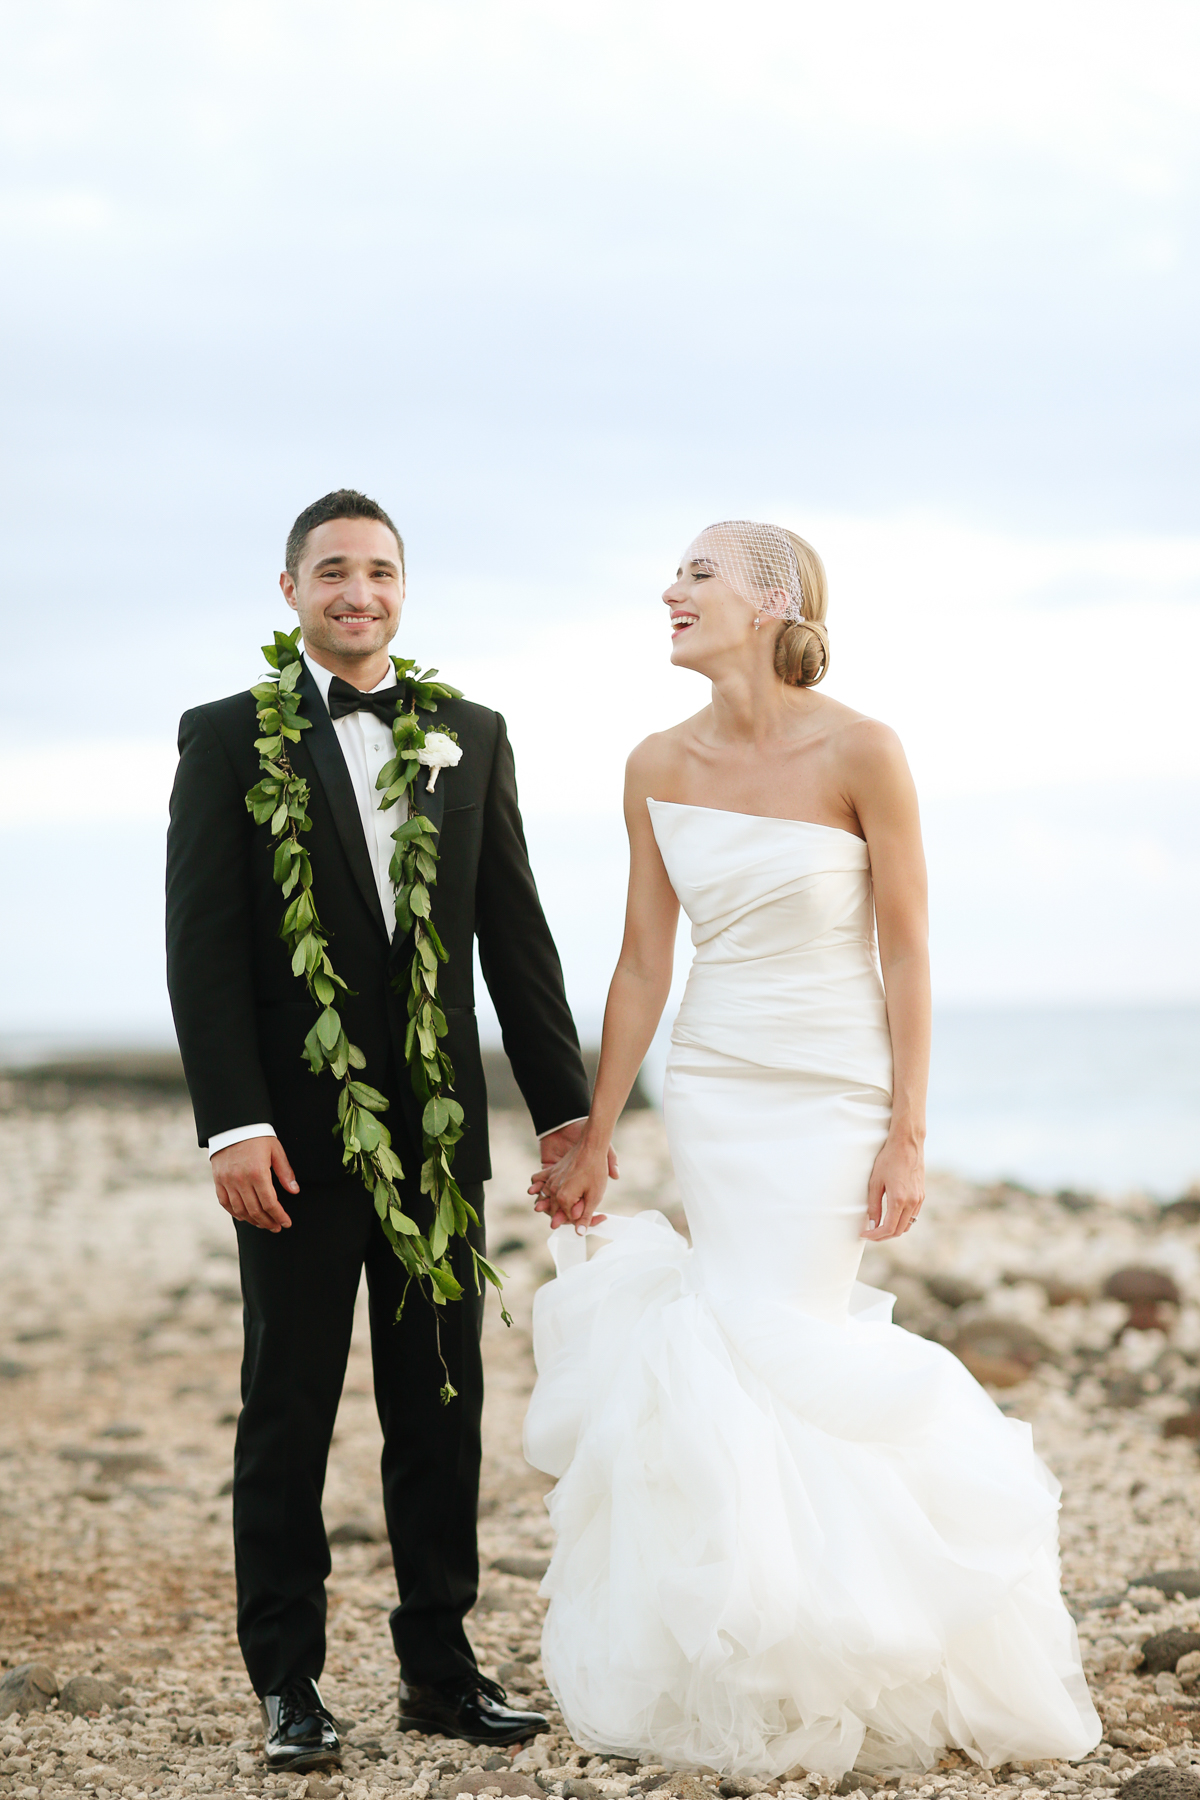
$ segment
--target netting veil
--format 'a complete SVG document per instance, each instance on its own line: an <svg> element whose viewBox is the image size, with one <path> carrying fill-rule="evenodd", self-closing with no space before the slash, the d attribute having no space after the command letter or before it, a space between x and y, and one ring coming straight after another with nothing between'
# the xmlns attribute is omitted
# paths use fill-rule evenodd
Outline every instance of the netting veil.
<svg viewBox="0 0 1200 1800"><path fill-rule="evenodd" d="M737 520L716 523L705 528L685 551L683 565L685 571L693 562L710 567L731 588L762 614L794 624L804 619L801 573L795 550L787 534L776 525Z"/></svg>

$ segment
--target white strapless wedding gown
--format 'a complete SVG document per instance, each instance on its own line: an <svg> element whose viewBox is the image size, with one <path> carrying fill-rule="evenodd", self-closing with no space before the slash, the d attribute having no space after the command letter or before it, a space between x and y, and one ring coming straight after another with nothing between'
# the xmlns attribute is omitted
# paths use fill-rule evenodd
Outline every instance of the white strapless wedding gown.
<svg viewBox="0 0 1200 1800"><path fill-rule="evenodd" d="M583 1746L739 1775L928 1766L955 1745L982 1763L1085 1754L1101 1737L1058 1581L1056 1484L1034 1453L1029 1425L1006 1419L951 1353L890 1323L891 1297L857 1283L868 1174L889 1127L891 1048L875 953L869 857L863 841L836 828L650 801L654 830L672 883L691 920L696 954L671 1042L664 1113L693 1248L656 1211L605 1222L588 1242L566 1229L551 1237L559 1275L538 1292L533 1319L538 1377L525 1428L526 1457L558 1480L548 1503L557 1543L545 1584L544 1672L573 1736Z"/></svg>

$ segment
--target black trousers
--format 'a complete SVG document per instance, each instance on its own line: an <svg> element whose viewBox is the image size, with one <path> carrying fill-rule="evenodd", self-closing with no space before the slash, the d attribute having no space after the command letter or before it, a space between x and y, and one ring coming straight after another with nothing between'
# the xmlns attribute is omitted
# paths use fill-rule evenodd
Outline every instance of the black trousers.
<svg viewBox="0 0 1200 1800"><path fill-rule="evenodd" d="M276 1235L237 1223L245 1328L241 1413L234 1457L233 1512L239 1643L256 1693L276 1693L290 1677L320 1677L325 1658L325 1582L331 1566L321 1507L328 1452L345 1374L358 1281L366 1268L376 1404L385 1442L381 1461L384 1507L401 1602L390 1617L393 1639L405 1679L423 1683L448 1681L476 1667L462 1621L478 1595L477 1517L483 1380L480 1340L484 1300L475 1294L466 1246L456 1239L451 1260L465 1291L463 1300L437 1309L442 1352L459 1396L444 1407L438 1397L444 1378L436 1347L434 1310L413 1283L399 1324L395 1317L404 1288L404 1272L382 1234L370 1196L356 1180L282 1196L293 1225ZM424 1228L428 1202L406 1191L404 1205ZM462 1190L482 1220L483 1185L473 1183Z"/></svg>

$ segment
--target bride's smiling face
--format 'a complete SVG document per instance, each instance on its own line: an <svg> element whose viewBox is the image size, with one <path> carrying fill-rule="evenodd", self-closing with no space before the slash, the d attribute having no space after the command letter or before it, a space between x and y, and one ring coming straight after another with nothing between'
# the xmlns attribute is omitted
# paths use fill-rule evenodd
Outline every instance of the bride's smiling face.
<svg viewBox="0 0 1200 1800"><path fill-rule="evenodd" d="M718 560L695 552L700 548L693 545L674 582L661 596L670 613L671 661L676 665L707 674L716 661L744 650L755 637L752 607L722 579Z"/></svg>

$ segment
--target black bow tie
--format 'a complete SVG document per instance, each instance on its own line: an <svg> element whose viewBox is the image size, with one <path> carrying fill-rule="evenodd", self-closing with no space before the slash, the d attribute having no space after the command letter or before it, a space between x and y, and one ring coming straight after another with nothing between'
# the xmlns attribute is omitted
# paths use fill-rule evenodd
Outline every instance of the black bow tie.
<svg viewBox="0 0 1200 1800"><path fill-rule="evenodd" d="M336 675L331 678L328 695L328 704L331 717L335 721L356 711L369 710L390 726L395 718L397 703L402 696L398 684L373 692L360 691Z"/></svg>

